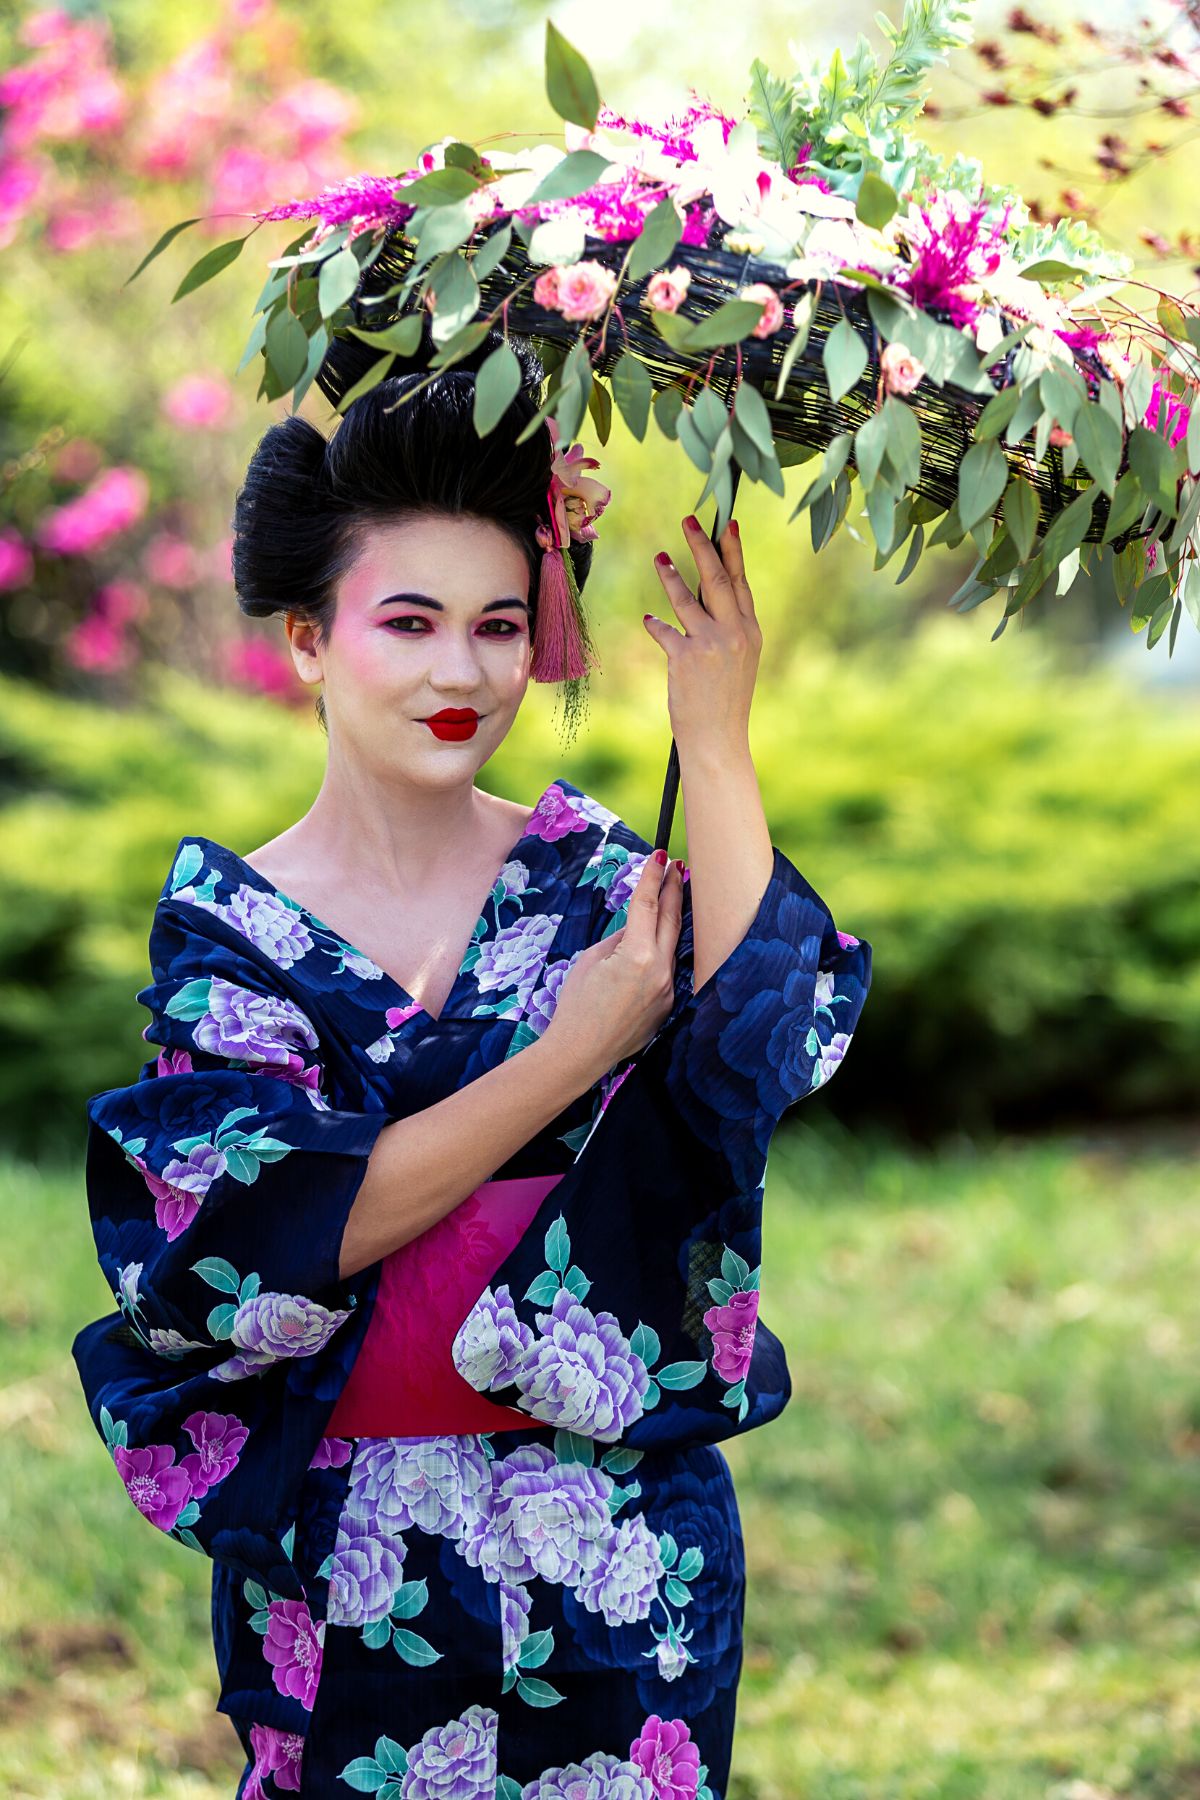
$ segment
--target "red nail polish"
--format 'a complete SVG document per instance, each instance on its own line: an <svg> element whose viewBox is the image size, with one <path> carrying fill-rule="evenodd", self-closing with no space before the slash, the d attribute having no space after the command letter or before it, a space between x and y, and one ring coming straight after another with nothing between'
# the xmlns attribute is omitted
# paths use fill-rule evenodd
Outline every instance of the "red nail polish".
<svg viewBox="0 0 1200 1800"><path fill-rule="evenodd" d="M730 521L730 530L733 535L740 538L740 528L738 522L732 519Z"/></svg>
<svg viewBox="0 0 1200 1800"><path fill-rule="evenodd" d="M668 553L663 550L656 554L654 559L656 563L661 566L671 566L671 559Z"/></svg>
<svg viewBox="0 0 1200 1800"><path fill-rule="evenodd" d="M651 619L656 615L648 612L643 614L643 623Z"/></svg>
<svg viewBox="0 0 1200 1800"><path fill-rule="evenodd" d="M694 530L701 530L700 521L693 515L688 515L684 521L687 526Z"/></svg>
<svg viewBox="0 0 1200 1800"><path fill-rule="evenodd" d="M666 848L659 848L653 854L653 859L659 866L665 866L668 859Z"/></svg>

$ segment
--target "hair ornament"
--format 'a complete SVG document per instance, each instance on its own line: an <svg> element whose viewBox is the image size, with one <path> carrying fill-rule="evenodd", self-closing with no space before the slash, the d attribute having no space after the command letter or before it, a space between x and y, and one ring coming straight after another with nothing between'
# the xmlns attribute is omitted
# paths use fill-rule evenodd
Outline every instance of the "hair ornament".
<svg viewBox="0 0 1200 1800"><path fill-rule="evenodd" d="M611 490L583 471L600 467L598 459L586 455L578 442L565 451L560 447L557 420L546 420L554 452L544 514L540 512L535 535L543 553L540 566L534 646L530 669L531 680L563 683L566 718L575 720L585 697L585 687L593 666L599 667L569 551L569 544L596 541L595 523L611 499Z"/></svg>

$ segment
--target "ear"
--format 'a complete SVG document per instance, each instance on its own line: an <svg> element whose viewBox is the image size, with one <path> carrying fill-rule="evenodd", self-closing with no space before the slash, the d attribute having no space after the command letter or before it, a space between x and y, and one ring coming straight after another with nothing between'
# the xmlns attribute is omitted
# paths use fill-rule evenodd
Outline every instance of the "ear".
<svg viewBox="0 0 1200 1800"><path fill-rule="evenodd" d="M294 666L302 681L311 686L323 680L323 659L316 641L316 629L314 621L305 614L289 611L283 616Z"/></svg>

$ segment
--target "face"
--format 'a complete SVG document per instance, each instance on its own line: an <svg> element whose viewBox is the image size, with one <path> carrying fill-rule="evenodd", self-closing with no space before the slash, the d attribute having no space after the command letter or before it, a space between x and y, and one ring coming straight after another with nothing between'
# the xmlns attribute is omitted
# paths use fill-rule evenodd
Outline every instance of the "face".
<svg viewBox="0 0 1200 1800"><path fill-rule="evenodd" d="M293 613L286 620L293 661L306 684L323 684L331 753L350 759L379 777L398 776L421 785L454 786L470 779L488 761L512 725L528 684L531 647L528 562L513 538L488 520L441 515L405 518L364 527L359 554L339 584L332 627L325 641L318 644L312 623ZM474 710L478 720L440 736L424 721L445 709Z"/></svg>

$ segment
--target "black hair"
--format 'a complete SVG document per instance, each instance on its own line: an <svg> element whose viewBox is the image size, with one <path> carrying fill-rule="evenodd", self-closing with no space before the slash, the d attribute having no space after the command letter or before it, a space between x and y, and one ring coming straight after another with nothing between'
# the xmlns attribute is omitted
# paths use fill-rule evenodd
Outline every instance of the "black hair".
<svg viewBox="0 0 1200 1800"><path fill-rule="evenodd" d="M329 436L295 412L269 427L257 445L234 504L232 572L239 606L250 617L296 612L316 622L318 638L327 636L333 622L337 585L358 554L364 525L408 514L470 515L500 525L525 552L530 572L531 637L536 631L538 575L542 553L534 534L539 514L545 519L553 451L548 429L536 430L520 445L514 440L539 410L545 371L531 342L510 334L508 341L521 366L522 383L499 423L481 439L473 424L475 371L504 338L495 326L473 352L429 381L428 360L435 351L428 310L422 306L422 342L414 354L396 357L386 377L350 403ZM315 383L334 406L369 371L381 352L350 336L332 339ZM590 569L593 544L570 541L568 551L580 591ZM324 727L323 696L315 708Z"/></svg>

